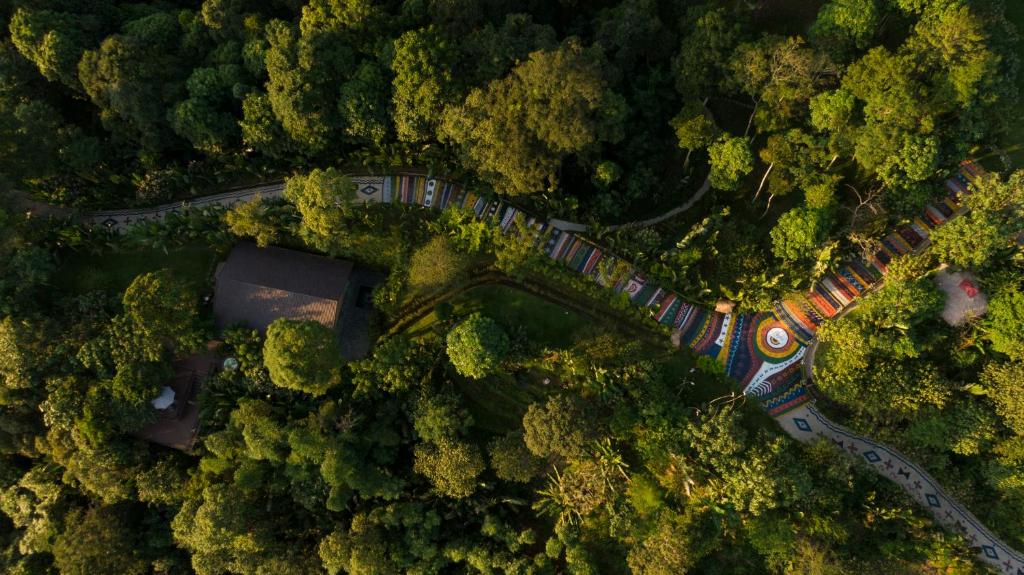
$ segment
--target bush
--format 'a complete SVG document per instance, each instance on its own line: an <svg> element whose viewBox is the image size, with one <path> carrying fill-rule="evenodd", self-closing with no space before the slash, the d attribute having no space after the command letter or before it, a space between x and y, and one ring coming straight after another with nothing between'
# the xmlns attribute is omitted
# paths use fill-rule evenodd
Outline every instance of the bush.
<svg viewBox="0 0 1024 575"><path fill-rule="evenodd" d="M466 276L468 265L468 258L463 254L459 253L448 238L441 236L436 236L414 253L410 262L409 275L410 285L416 289L435 289L456 283Z"/></svg>
<svg viewBox="0 0 1024 575"><path fill-rule="evenodd" d="M494 439L488 446L488 450L492 467L496 475L501 479L508 481L527 483L540 474L542 461L532 454L527 448L521 433L513 433Z"/></svg>
<svg viewBox="0 0 1024 575"><path fill-rule="evenodd" d="M183 176L176 169L151 170L135 180L136 190L136 198L140 204L151 205L169 201L182 186Z"/></svg>

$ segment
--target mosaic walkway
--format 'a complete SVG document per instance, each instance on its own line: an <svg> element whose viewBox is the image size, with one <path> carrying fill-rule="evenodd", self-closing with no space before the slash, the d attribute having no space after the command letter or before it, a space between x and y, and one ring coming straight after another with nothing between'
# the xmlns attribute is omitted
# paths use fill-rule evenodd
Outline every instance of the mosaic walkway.
<svg viewBox="0 0 1024 575"><path fill-rule="evenodd" d="M923 215L884 238L877 252L865 262L849 262L816 283L808 293L796 295L774 304L772 312L748 314L722 313L684 301L679 294L648 281L644 274L629 263L583 238L573 227L538 219L508 203L464 189L459 184L420 174L401 174L386 176L351 176L357 187L357 201L365 203L399 203L439 210L454 208L471 209L477 218L490 220L507 232L520 214L534 234L535 244L545 255L617 293L625 293L634 305L649 310L652 320L673 330L673 340L723 364L726 374L738 382L745 393L756 398L790 435L803 442L825 437L855 457L861 457L877 471L898 483L942 524L960 532L979 549L979 557L1003 572L1024 575L1024 558L999 541L970 514L945 494L933 479L895 451L857 435L827 420L814 408L802 382L802 360L821 322L835 316L883 278L890 261L925 244L930 231L961 212L960 195L968 192L968 183L983 174L981 167L966 161L957 175L946 182L948 196L925 209ZM270 184L149 209L97 212L87 215L88 222L121 232L135 223L160 220L168 214L211 205L228 206L257 197L279 197L283 192L282 184Z"/></svg>
<svg viewBox="0 0 1024 575"><path fill-rule="evenodd" d="M997 572L1013 575L1024 575L1024 556L1007 546L985 527L976 517L950 497L932 477L900 453L886 446L859 435L827 419L809 402L791 411L776 420L788 434L801 442L811 442L823 438L831 441L836 448L862 460L879 474L895 482L932 515L938 523L961 534L970 546L976 550L979 559L993 567Z"/></svg>

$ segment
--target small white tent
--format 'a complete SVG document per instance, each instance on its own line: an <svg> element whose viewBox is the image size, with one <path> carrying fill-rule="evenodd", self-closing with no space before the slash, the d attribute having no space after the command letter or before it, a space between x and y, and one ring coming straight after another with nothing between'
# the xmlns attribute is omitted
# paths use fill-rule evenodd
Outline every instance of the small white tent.
<svg viewBox="0 0 1024 575"><path fill-rule="evenodd" d="M150 402L156 410L165 410L169 408L173 405L175 398L175 392L170 386L164 386L161 391L161 394Z"/></svg>

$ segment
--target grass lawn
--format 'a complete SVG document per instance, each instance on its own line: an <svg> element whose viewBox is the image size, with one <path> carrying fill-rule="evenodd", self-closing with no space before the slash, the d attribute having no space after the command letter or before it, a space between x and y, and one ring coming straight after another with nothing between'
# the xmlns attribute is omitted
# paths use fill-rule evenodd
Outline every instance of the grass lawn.
<svg viewBox="0 0 1024 575"><path fill-rule="evenodd" d="M628 341L634 339L618 330L614 324L581 314L512 287L501 285L489 285L474 288L451 299L457 317L479 311L510 329L522 330L528 339L540 347L563 350L579 342L610 333L618 340ZM530 367L513 374L503 374L479 380L456 379L479 431L501 433L520 428L523 415L530 404L544 399L547 395L558 390L560 384L555 376L537 367ZM693 369L695 363L689 353L642 342L639 355L662 365L668 378L679 386L681 402L696 406L735 391L700 371ZM432 312L406 330L411 337L428 333L439 320Z"/></svg>
<svg viewBox="0 0 1024 575"><path fill-rule="evenodd" d="M148 250L98 255L71 253L66 255L55 279L56 285L68 292L78 294L99 290L115 293L122 293L137 275L165 268L170 269L175 277L185 280L197 290L202 290L212 275L217 257L216 252L204 245L192 245L170 250L166 254L161 250Z"/></svg>
<svg viewBox="0 0 1024 575"><path fill-rule="evenodd" d="M521 329L529 340L539 346L555 348L569 346L580 339L601 333L600 327L589 318L512 287L497 285L486 285L469 290L448 301L454 306L455 318L478 312L490 317L510 330ZM528 405L543 398L554 389L554 385L546 386L543 382L548 375L536 369L529 369L514 376L507 374L489 377L479 381L465 380L459 384L478 428L490 432L501 433L518 428ZM432 312L411 326L406 332L413 337L427 333L438 321L436 314Z"/></svg>
<svg viewBox="0 0 1024 575"><path fill-rule="evenodd" d="M503 285L487 285L471 289L448 301L454 306L454 315L458 317L478 312L491 318L509 329L516 328L523 329L530 340L542 346L553 347L564 347L588 335L595 335L601 331L591 319L520 290ZM413 337L427 332L438 320L433 312L411 325L407 333Z"/></svg>

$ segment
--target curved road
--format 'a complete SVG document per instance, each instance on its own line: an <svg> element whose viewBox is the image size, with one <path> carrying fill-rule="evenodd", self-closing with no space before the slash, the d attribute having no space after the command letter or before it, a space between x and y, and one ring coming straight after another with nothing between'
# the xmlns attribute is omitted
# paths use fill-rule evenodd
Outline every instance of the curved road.
<svg viewBox="0 0 1024 575"><path fill-rule="evenodd" d="M802 387L801 369L810 339L802 338L775 314L723 314L686 303L674 293L647 282L643 275L625 262L573 233L586 230L585 226L555 220L548 222L528 217L528 223L538 231L538 247L555 261L560 261L608 287L627 294L635 305L650 309L653 320L672 329L675 345L685 345L726 365L726 373L738 381L745 393L758 397L787 434L804 443L825 438L847 454L861 460L878 473L897 483L934 516L937 522L963 535L978 552L978 557L1002 573L1024 575L1024 557L999 540L967 510L946 494L933 478L900 453L831 422L816 409ZM513 206L473 196L454 184L415 173L390 176L354 176L360 202L415 203L435 210L457 205L475 210L479 218L492 218L506 231L520 211ZM137 223L162 220L169 214L213 205L226 207L258 197L271 198L283 195L283 183L272 183L145 209L102 211L85 214L84 221L121 233ZM615 227L640 227L656 224L695 205L711 185L706 181L686 204L656 218ZM599 261L605 262L604 269L626 266L629 272L613 275L600 270Z"/></svg>

